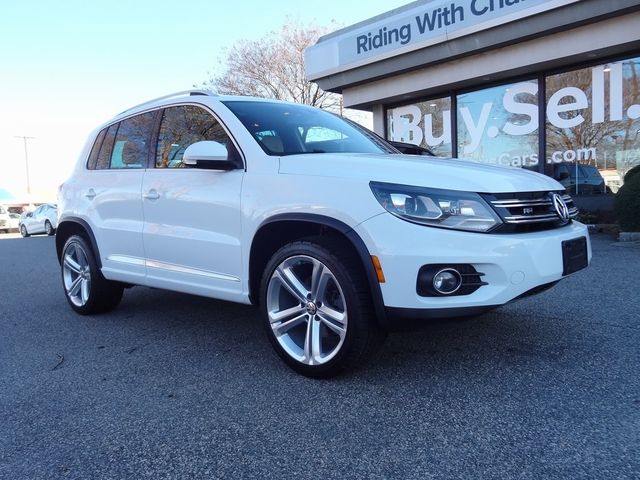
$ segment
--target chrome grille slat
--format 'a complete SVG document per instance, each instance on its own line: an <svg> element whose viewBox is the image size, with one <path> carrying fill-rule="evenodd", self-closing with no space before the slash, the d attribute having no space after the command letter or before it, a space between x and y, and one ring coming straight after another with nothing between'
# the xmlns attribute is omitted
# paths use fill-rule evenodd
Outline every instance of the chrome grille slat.
<svg viewBox="0 0 640 480"><path fill-rule="evenodd" d="M554 213L546 213L548 214L530 215L522 215L506 216L503 218L507 221L528 220L537 220L539 219L554 220L558 219L558 215Z"/></svg>
<svg viewBox="0 0 640 480"><path fill-rule="evenodd" d="M537 207L552 206L551 202L543 203L534 203L528 202L508 204L497 204L492 202L496 207L503 208L512 208L533 207Z"/></svg>
<svg viewBox="0 0 640 480"><path fill-rule="evenodd" d="M516 199L512 200L496 200L491 202L494 206L506 208L528 206L537 206L552 205L551 201L546 199L534 200L523 200Z"/></svg>
<svg viewBox="0 0 640 480"><path fill-rule="evenodd" d="M539 223L544 222L555 222L560 218L556 215L554 216L548 215L550 216L538 216L537 218L533 217L524 217L511 219L506 221L506 223L513 224Z"/></svg>

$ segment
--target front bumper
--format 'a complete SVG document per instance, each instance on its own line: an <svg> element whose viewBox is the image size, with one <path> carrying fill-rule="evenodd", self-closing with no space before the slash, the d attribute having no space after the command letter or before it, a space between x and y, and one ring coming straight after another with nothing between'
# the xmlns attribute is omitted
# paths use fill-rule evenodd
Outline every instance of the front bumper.
<svg viewBox="0 0 640 480"><path fill-rule="evenodd" d="M413 317L423 309L425 318L436 316L453 316L452 310L457 308L461 312L480 312L506 303L540 286L553 283L563 278L562 241L586 236L589 262L592 254L587 227L575 221L562 228L531 233L501 234L485 234L450 230L417 225L402 220L387 213L383 213L360 224L355 229L367 246L371 255L378 255L386 280L380 285L384 304L388 311L411 311ZM428 264L446 264L472 264L477 271L485 274L481 279L489 284L468 295L437 297L421 297L416 290L417 275L421 266ZM437 315L438 309L448 315Z"/></svg>

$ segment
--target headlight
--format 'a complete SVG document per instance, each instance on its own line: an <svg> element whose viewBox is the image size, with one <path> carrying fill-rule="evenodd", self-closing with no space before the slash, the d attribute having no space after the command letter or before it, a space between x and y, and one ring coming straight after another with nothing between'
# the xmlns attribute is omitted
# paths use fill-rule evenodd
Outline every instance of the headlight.
<svg viewBox="0 0 640 480"><path fill-rule="evenodd" d="M499 217L484 201L477 193L426 188L377 182L371 182L370 186L379 203L388 211L394 215L407 221L437 227L478 232L486 232L502 223Z"/></svg>

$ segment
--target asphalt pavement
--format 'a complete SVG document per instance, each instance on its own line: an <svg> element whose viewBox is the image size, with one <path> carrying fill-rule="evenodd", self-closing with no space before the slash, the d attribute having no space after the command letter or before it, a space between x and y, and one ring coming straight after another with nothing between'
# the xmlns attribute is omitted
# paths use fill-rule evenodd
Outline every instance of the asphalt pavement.
<svg viewBox="0 0 640 480"><path fill-rule="evenodd" d="M255 308L143 287L127 290L120 308L106 315L82 317L72 313L63 296L53 237L0 237L0 479L92 479L239 478L537 479L640 479L640 247L619 245L609 236L593 236L594 263L541 295L514 303L470 321L433 322L418 332L391 334L377 358L366 367L333 380L311 380L291 372L270 349Z"/></svg>

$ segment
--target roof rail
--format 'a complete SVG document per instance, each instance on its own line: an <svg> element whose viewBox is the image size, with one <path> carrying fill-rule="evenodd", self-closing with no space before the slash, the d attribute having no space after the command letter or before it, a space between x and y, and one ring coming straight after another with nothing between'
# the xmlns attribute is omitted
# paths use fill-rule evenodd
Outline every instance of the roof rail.
<svg viewBox="0 0 640 480"><path fill-rule="evenodd" d="M200 89L194 89L192 90L187 90L173 93L149 100L142 103L129 108L121 112L116 116L118 116L143 106L157 102L161 100L187 95L192 96L215 96L218 94L215 92L210 90Z"/></svg>

